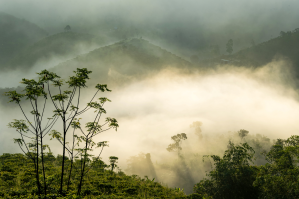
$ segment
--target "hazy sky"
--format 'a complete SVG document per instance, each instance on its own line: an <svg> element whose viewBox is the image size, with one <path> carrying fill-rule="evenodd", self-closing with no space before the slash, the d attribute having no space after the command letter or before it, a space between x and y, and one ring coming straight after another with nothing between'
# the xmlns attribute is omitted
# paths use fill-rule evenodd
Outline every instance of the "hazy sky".
<svg viewBox="0 0 299 199"><path fill-rule="evenodd" d="M209 1L187 0L183 1L179 0L101 0L102 1L94 0L83 1L75 0L67 0L63 1L57 0L46 1L32 0L0 0L0 10L18 17L23 18L37 24L51 34L61 32L66 24L70 24L72 28L76 31L97 33L118 27L124 26L129 27L133 26L147 31L147 36L153 38L157 35L164 38L160 43L166 42L168 46L179 48L185 48L185 51L198 49L202 46L217 44L223 46L228 39L233 38L235 42L235 49L239 49L250 45L252 39L257 43L267 40L272 37L278 36L281 30L285 31L292 30L299 27L299 13L297 9L299 6L299 1L295 0L253 0L249 1L241 0L213 0Z"/></svg>
<svg viewBox="0 0 299 199"><path fill-rule="evenodd" d="M152 76L118 87L113 87L113 92L100 94L99 96L105 96L113 101L104 106L108 112L105 116L118 118L120 126L117 132L112 130L101 134L96 140L101 141L105 140L110 141L110 147L104 150L103 156L105 160L112 155L119 156L121 168L126 168L126 161L129 157L141 153L151 153L154 161L162 161L164 156L168 154L166 148L171 142L171 136L184 132L189 136L194 137L193 132L188 126L195 121L201 121L203 124L202 128L204 136L214 136L244 129L248 130L251 134L261 134L272 138L286 138L298 132L299 103L297 94L290 85L285 84L285 80L288 76L279 72L287 64L282 61L271 63L255 72L249 69L229 67L216 70L207 71L203 73L197 72L193 74L183 74L179 69L166 69ZM9 112L1 121L1 130L9 140L0 147L2 152L17 151L16 145L12 145L12 138L18 134L4 125L14 118L22 119L21 111L17 108ZM92 92L82 94L83 100L87 102ZM85 122L92 119L91 112L82 117ZM192 145L195 151L199 150L196 145ZM58 148L54 147L53 151L58 152ZM58 147L59 143L53 144Z"/></svg>
<svg viewBox="0 0 299 199"><path fill-rule="evenodd" d="M286 27L298 23L293 20L299 14L296 11L299 2L295 0L265 0L261 1L257 0L248 1L242 0L214 0L208 1L188 0L184 1L178 0L153 0L149 1L143 0L100 0L102 1L94 0L83 1L77 0L67 0L63 1L55 0L48 1L30 0L1 0L0 5L2 11L15 15L21 18L25 18L47 28L47 22L63 23L68 20L77 20L83 17L87 17L91 20L98 20L98 17L111 16L120 16L125 18L125 20L144 22L146 20L153 22L160 23L180 20L193 23L194 20L204 23L219 23L215 25L223 25L231 20L237 21L247 19L257 19L255 23L261 23L265 20L271 21L270 17L276 17L276 23L281 23L283 18ZM277 21L278 17L282 19ZM59 22L55 20L60 19Z"/></svg>

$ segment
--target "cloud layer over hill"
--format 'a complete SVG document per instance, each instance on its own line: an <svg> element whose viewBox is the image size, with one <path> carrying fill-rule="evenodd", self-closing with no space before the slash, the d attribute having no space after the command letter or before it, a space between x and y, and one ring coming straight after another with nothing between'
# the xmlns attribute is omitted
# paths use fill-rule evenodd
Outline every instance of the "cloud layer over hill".
<svg viewBox="0 0 299 199"><path fill-rule="evenodd" d="M204 136L212 137L231 132L235 132L241 129L249 130L251 134L263 134L273 139L278 138L286 138L298 132L297 119L299 115L299 104L297 100L298 96L292 87L286 80L291 76L281 75L280 70L287 63L282 62L274 62L257 70L226 66L218 69L196 70L191 73L175 68L165 68L152 74L139 78L123 80L123 84L111 84L112 93L100 94L109 98L113 101L105 106L109 117L114 117L118 119L120 126L117 132L111 131L103 133L97 141L104 140L110 141L110 147L106 149L103 154L104 160L113 155L120 156L120 168L125 168L127 159L131 156L136 155L141 152L151 153L153 161L162 161L169 153L165 149L171 141L170 136L184 132L190 137L188 141L193 152L200 152L203 148L193 143L196 136L192 132L188 125L195 121L203 122L202 131ZM9 143L13 137L17 136L15 132L6 128L6 123L14 118L21 118L20 111L14 110L5 115L7 119L1 121L2 130L7 132L1 136L9 137ZM93 86L89 86L88 90L82 93L83 98L82 103L87 102L91 96ZM1 151L5 152L4 149L8 151L15 147L10 144L1 146ZM114 76L123 74L110 72L108 75L113 83ZM215 145L211 151L204 149L208 154L219 148ZM83 117L85 122L92 118L88 114ZM225 148L225 142L221 149Z"/></svg>
<svg viewBox="0 0 299 199"><path fill-rule="evenodd" d="M260 1L256 0L250 1L226 0L202 1L196 1L192 0L182 1L177 0L171 1L162 0L146 1L131 0L127 1L99 1L91 0L87 2L75 1L45 1L41 2L33 0L24 1L20 0L15 1L3 0L0 3L1 10L15 15L20 18L24 18L37 24L51 33L56 33L62 31L66 24L70 24L75 31L96 33L105 32L120 37L126 37L126 35L138 35L145 36L150 39L172 48L176 51L186 56L190 56L188 51L193 52L201 50L211 45L219 45L221 48L221 52L225 53L225 44L231 37L235 42L235 50L250 46L252 41L258 43L269 39L278 35L280 31L292 30L298 26L297 20L299 15L296 9L299 5L297 1L289 0L285 1L275 0Z"/></svg>

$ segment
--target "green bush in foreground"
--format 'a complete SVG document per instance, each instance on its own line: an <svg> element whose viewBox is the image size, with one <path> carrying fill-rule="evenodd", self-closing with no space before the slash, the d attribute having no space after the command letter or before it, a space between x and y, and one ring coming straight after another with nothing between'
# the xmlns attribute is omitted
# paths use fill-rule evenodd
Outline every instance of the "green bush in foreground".
<svg viewBox="0 0 299 199"><path fill-rule="evenodd" d="M253 148L246 143L236 146L234 144L230 143L228 150L226 150L222 158L214 155L210 156L213 160L215 168L208 174L209 178L202 180L194 186L194 192L198 194L201 197L217 199L240 199L238 198L247 199L255 198L266 199L280 199L299 198L299 169L298 165L299 155L299 136L295 135L285 140L278 139L268 153L264 153L265 157L268 162L264 165L260 166L254 166L249 162L252 162L254 153Z"/></svg>
<svg viewBox="0 0 299 199"><path fill-rule="evenodd" d="M125 175L123 172L114 172L102 161L98 159L90 160L88 164L92 166L90 170L86 175L82 188L81 195L77 197L77 183L80 179L80 172L72 172L70 188L68 192L62 193L66 196L62 196L58 193L60 186L60 166L62 157L60 156L54 157L51 153L45 154L45 167L47 168L48 178L47 177L48 191L47 198L119 198L187 198L183 191L179 189L168 188L155 181L147 178L142 179L136 175L130 176ZM34 171L32 161L27 157L21 154L3 154L0 158L0 198L38 198L38 191L36 185L35 171ZM74 162L74 167L77 168L81 164L79 160ZM67 168L71 163L69 159L65 159ZM67 189L67 183L63 183L63 190ZM42 199L45 195L41 195Z"/></svg>

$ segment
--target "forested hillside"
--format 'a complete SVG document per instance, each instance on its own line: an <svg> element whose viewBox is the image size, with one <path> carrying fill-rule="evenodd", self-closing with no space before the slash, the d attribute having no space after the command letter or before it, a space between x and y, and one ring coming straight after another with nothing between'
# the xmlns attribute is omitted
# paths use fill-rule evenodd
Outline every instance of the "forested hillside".
<svg viewBox="0 0 299 199"><path fill-rule="evenodd" d="M122 83L133 78L141 78L161 70L168 67L176 67L182 69L189 70L193 67L191 63L145 40L138 38L134 38L118 42L114 44L96 49L86 54L77 57L71 60L61 63L50 70L52 70L58 73L64 73L64 71L75 69L83 65L100 74L100 80L106 82L115 82Z"/></svg>
<svg viewBox="0 0 299 199"><path fill-rule="evenodd" d="M50 61L53 59L64 61L72 58L83 53L85 53L93 49L109 42L105 37L96 37L92 35L88 34L74 33L76 32L68 31L49 36L33 44L26 48L14 57L14 58L5 64L11 69L18 68L22 70L26 70L34 66L38 62L45 63Z"/></svg>
<svg viewBox="0 0 299 199"><path fill-rule="evenodd" d="M299 50L299 28L292 31L285 32L281 31L279 36L264 42L258 44L254 44L250 47L239 51L231 55L223 55L216 58L204 60L202 64L228 64L240 66L251 67L259 67L264 66L274 60L285 60L292 64L294 69L297 74L299 74L299 61L298 56Z"/></svg>
<svg viewBox="0 0 299 199"><path fill-rule="evenodd" d="M262 66L270 62L275 58L288 58L296 67L299 71L299 60L298 56L299 52L299 28L292 31L286 31L288 32L281 31L280 36L259 44L247 49L242 50L233 55L232 58L235 59L240 60L242 65L255 66Z"/></svg>
<svg viewBox="0 0 299 199"><path fill-rule="evenodd" d="M36 25L27 21L23 19L19 19L11 15L1 12L0 13L0 64L1 70L5 70L4 65L8 61L14 57L17 53L21 51L29 45L47 36L47 32Z"/></svg>

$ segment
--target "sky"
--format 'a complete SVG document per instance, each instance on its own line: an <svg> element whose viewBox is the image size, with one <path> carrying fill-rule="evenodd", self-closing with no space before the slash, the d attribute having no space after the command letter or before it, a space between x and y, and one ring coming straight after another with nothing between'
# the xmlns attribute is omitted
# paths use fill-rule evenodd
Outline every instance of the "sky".
<svg viewBox="0 0 299 199"><path fill-rule="evenodd" d="M98 1L94 0L82 1L71 0L59 1L17 0L13 1L7 0L0 1L0 11L2 11L35 23L47 31L51 34L61 32L68 23L74 30L82 32L88 32L96 34L125 26L128 27L134 26L143 31L143 35L186 56L180 49L193 52L209 45L218 45L224 49L225 43L232 37L235 43L235 50L250 46L251 42L259 43L274 37L278 36L280 31L286 31L293 30L299 26L298 19L299 15L296 9L299 7L299 2L295 0L265 0L261 1L257 0L248 1L238 0L222 0L202 1L188 0L184 1L176 0L153 0L149 1L143 0L106 0Z"/></svg>

